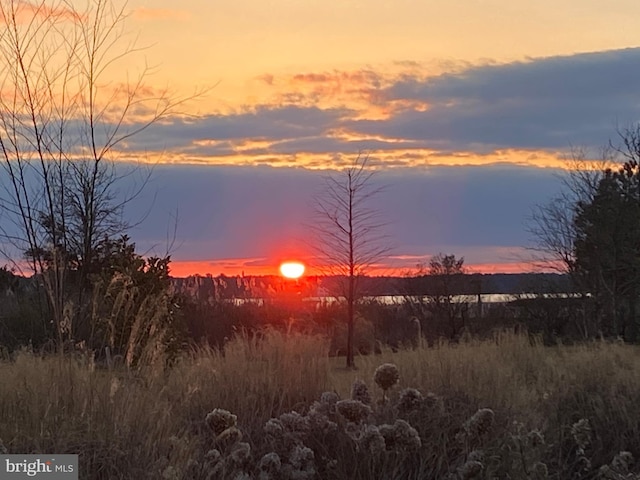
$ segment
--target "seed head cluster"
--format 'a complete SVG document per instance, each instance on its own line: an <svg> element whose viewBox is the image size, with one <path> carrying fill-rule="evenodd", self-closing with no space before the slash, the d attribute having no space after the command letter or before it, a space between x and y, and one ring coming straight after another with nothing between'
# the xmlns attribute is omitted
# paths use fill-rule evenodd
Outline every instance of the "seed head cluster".
<svg viewBox="0 0 640 480"><path fill-rule="evenodd" d="M391 388L398 383L399 379L399 372L397 366L390 363L386 363L381 365L375 370L374 377L374 382L385 392Z"/></svg>
<svg viewBox="0 0 640 480"><path fill-rule="evenodd" d="M588 419L583 418L578 421L572 425L571 432L575 442L578 447L583 450L588 446L591 441L591 427Z"/></svg>
<svg viewBox="0 0 640 480"><path fill-rule="evenodd" d="M359 423L364 422L372 413L371 408L360 401L356 400L342 400L336 403L338 413L339 412L348 422Z"/></svg>
<svg viewBox="0 0 640 480"><path fill-rule="evenodd" d="M266 435L274 439L281 439L284 435L285 431L282 422L278 419L272 418L267 421L264 426L264 431Z"/></svg>
<svg viewBox="0 0 640 480"><path fill-rule="evenodd" d="M406 388L401 391L399 397L397 405L398 412L402 415L405 415L419 409L423 403L424 399L420 391L414 388Z"/></svg>
<svg viewBox="0 0 640 480"><path fill-rule="evenodd" d="M374 425L367 425L364 429L359 439L359 447L373 456L378 456L385 452L386 448L386 443L378 427Z"/></svg>
<svg viewBox="0 0 640 480"><path fill-rule="evenodd" d="M236 465L241 466L246 464L250 460L251 454L251 448L249 444L244 442L240 442L235 445L231 451L230 456L231 459Z"/></svg>
<svg viewBox="0 0 640 480"><path fill-rule="evenodd" d="M279 474L281 470L282 464L281 460L278 454L274 452L269 452L262 457L258 463L257 467L258 473L258 480L274 480L279 478Z"/></svg>
<svg viewBox="0 0 640 480"><path fill-rule="evenodd" d="M220 409L216 408L208 414L205 419L206 424L211 428L215 435L219 435L225 430L236 426L237 422L237 416L232 414L228 410Z"/></svg>
<svg viewBox="0 0 640 480"><path fill-rule="evenodd" d="M303 416L297 412L293 411L291 412L282 414L279 418L280 422L285 430L294 434L303 435L309 433L309 423L307 417Z"/></svg>
<svg viewBox="0 0 640 480"><path fill-rule="evenodd" d="M329 405L335 405L340 398L339 397L337 393L329 391L325 391L327 392L322 393L320 398L320 402Z"/></svg>
<svg viewBox="0 0 640 480"><path fill-rule="evenodd" d="M379 431L384 439L387 451L391 450L400 451L417 451L421 446L421 440L418 432L405 421L400 419L397 419L394 424L384 424L379 427Z"/></svg>
<svg viewBox="0 0 640 480"><path fill-rule="evenodd" d="M634 462L633 456L630 452L626 451L622 451L616 455L611 463L611 468L617 472L621 474L628 474L631 466Z"/></svg>
<svg viewBox="0 0 640 480"><path fill-rule="evenodd" d="M548 468L546 464L542 462L536 462L533 466L533 475L534 479L539 480L543 480L548 478Z"/></svg>
<svg viewBox="0 0 640 480"><path fill-rule="evenodd" d="M464 428L467 434L471 437L478 437L488 433L493 424L495 415L492 409L484 408L479 410L465 423Z"/></svg>
<svg viewBox="0 0 640 480"><path fill-rule="evenodd" d="M227 446L233 445L241 441L243 437L241 430L234 426L226 429L219 434L215 439L215 442L222 447Z"/></svg>
<svg viewBox="0 0 640 480"><path fill-rule="evenodd" d="M363 380L354 380L349 399L341 399L336 392L325 392L307 408L302 405L298 411L289 411L267 421L263 428L265 441L257 444L250 442L260 435L252 435L245 442L235 414L218 407L205 416L205 422L214 435L208 451L179 465L171 465L169 458L157 470L157 477L167 480L187 478L254 480L316 480L322 478L342 478L349 467L341 462L356 461L361 469L361 478L406 478L397 475L399 462L413 470L416 461L434 456L434 439L429 437L435 425L450 421L455 415L448 415L443 399L431 393L424 394L414 388L405 388L396 394L388 392L399 382L400 375L395 365L386 362L375 370L373 380L383 391L383 401L373 402L368 386ZM496 438L488 435L495 423L495 412L487 407L478 410L461 425L457 423L449 427L461 443L435 478L466 480L496 478L497 459L505 455L511 470L509 478L523 478L521 471L530 480L556 478L544 462L543 452L547 450L542 432L525 428L524 424L516 422L504 443L497 447ZM597 478L603 480L640 480L632 468L633 455L623 450L595 473L584 450L590 445L592 432L588 419L582 419L572 425L570 432L575 444L574 478ZM172 444L176 451L188 451L190 445L182 445L183 439L175 437ZM0 440L0 453L7 452Z"/></svg>
<svg viewBox="0 0 640 480"><path fill-rule="evenodd" d="M370 393L368 387L364 381L358 379L352 384L351 395L351 399L354 400L359 401L366 405L371 405L372 401Z"/></svg>

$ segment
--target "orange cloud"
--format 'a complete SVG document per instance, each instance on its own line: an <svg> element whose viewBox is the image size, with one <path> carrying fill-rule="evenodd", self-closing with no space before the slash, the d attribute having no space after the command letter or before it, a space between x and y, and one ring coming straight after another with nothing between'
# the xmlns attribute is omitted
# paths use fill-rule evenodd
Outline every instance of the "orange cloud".
<svg viewBox="0 0 640 480"><path fill-rule="evenodd" d="M345 141L341 152L337 153L329 149L325 152L313 152L279 153L271 148L276 142L261 140L245 140L234 142L199 140L193 142L193 146L214 146L227 142L234 153L210 154L200 154L195 150L172 151L171 154L161 153L155 154L149 151L127 152L126 159L149 163L237 166L264 165L275 167L301 167L313 170L320 170L340 168L353 159L353 155L362 149L361 144L367 140L360 138L359 141ZM443 153L436 150L423 148L393 148L393 143L402 141L397 139L386 139L389 144L389 149L365 149L369 155L369 163L372 168L394 169L439 167L444 166L487 166L505 164L530 167L568 170L572 168L572 163L567 161L564 152L535 151L512 149L498 150L483 154L472 152L457 152ZM263 148L263 152L253 152L249 155L246 151ZM599 165L598 160L593 160L593 165Z"/></svg>
<svg viewBox="0 0 640 480"><path fill-rule="evenodd" d="M0 24L9 24L13 22L13 19L8 17L15 16L15 21L20 25L30 23L34 18L53 20L68 20L75 21L84 18L82 14L64 4L58 4L54 6L47 5L43 0L37 3L22 0L18 0L12 4L10 8L3 6L0 9Z"/></svg>
<svg viewBox="0 0 640 480"><path fill-rule="evenodd" d="M377 119L388 118L395 102L389 102L385 100L382 91L407 74L407 66L395 66L390 72L387 68L383 73L369 69L351 70L336 70L325 72L315 72L276 76L269 74L262 75L256 78L260 83L269 87L271 92L265 92L269 97L267 103L279 105L288 104L318 106L322 108L341 107L347 107L357 113L353 118L360 119Z"/></svg>

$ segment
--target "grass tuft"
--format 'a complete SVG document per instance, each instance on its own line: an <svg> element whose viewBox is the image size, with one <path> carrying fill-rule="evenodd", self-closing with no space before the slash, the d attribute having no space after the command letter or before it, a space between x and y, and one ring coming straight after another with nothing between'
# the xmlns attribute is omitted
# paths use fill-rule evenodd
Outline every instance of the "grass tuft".
<svg viewBox="0 0 640 480"><path fill-rule="evenodd" d="M82 478L225 478L242 473L255 478L509 478L639 478L633 458L640 458L640 376L640 350L635 346L599 341L580 345L547 347L526 335L502 333L487 341L468 340L460 344L392 351L356 358L357 370L342 369L343 359L330 358L327 338L268 329L256 334L239 333L220 350L201 347L181 356L170 368L153 370L101 369L82 358L42 356L24 350L0 362L0 447L11 453L80 453ZM214 423L209 413L228 412L234 423ZM223 425L214 433L211 424Z"/></svg>

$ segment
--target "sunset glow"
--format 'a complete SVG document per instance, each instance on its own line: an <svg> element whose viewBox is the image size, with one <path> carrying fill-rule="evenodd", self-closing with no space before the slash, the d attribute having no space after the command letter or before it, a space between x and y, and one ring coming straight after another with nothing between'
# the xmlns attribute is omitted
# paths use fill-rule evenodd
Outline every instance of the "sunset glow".
<svg viewBox="0 0 640 480"><path fill-rule="evenodd" d="M305 270L304 264L297 262L285 262L280 265L280 271L283 276L287 278L294 279L300 278L304 274Z"/></svg>
<svg viewBox="0 0 640 480"><path fill-rule="evenodd" d="M123 7L127 20L107 56L96 99L105 131L118 124L122 132L140 132L112 145L108 158L125 171L132 164L154 170L147 187L127 207L123 224L139 225L131 236L142 253L162 255L168 232L175 226L171 271L176 277L194 274L315 276L317 259L293 240L309 243L313 196L322 176L346 168L360 152L366 152L383 192L374 208L391 227L387 233L395 255L368 269L371 275L403 273L415 267L412 256L424 261L439 252L463 256L471 271L494 272L528 271L535 267L527 261L531 239L525 225L532 208L556 197L575 153L599 170L602 148L616 141L616 130L640 119L640 30L636 28L640 2L614 2L607 6L594 0L541 1L491 0L472 2L430 2L359 0L338 3L242 0L235 2L113 0L116 12ZM165 96L179 107L147 126L157 112L155 100ZM120 123L119 114L140 77L139 96ZM136 177L119 172L121 192L137 191ZM32 2L16 2L25 16L33 14ZM84 157L83 149L70 149L66 158ZM299 259L309 266L292 261L280 267L281 259ZM65 99L68 93L64 88L51 93ZM62 5L82 5L73 0ZM625 75L603 75L623 71Z"/></svg>

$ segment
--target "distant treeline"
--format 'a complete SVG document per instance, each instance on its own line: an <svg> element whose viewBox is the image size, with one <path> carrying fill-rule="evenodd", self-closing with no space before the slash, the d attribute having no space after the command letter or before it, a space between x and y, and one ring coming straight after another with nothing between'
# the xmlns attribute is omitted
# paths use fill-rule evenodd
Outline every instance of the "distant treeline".
<svg viewBox="0 0 640 480"><path fill-rule="evenodd" d="M255 298L264 299L279 295L293 294L304 297L335 296L345 279L338 276L310 276L295 280L286 279L278 276L227 276L195 275L184 278L170 278L171 287L175 293L182 294L203 301L210 301L226 299L248 299ZM539 293L569 293L574 291L569 275L553 273L529 273L501 274L463 274L451 276L451 294L456 295ZM441 289L440 279L432 274L414 277L384 276L359 278L359 291L364 297L416 295L434 295Z"/></svg>
<svg viewBox="0 0 640 480"><path fill-rule="evenodd" d="M172 355L193 344L206 344L221 347L238 332L259 330L269 326L286 330L323 334L330 338L332 355L344 353L346 333L346 307L344 302L324 304L307 300L314 297L338 296L344 278L311 276L294 281L275 276L248 277L206 276L171 278L157 290L143 289L155 276L154 271L145 269L147 276L130 284L129 277L118 274L100 297L95 297L88 321L95 325L95 335L78 338L66 348L88 348L103 356L107 346L112 355L121 355L132 365L144 358L143 346L151 344ZM361 354L373 353L383 346L417 345L422 341L432 344L441 340L457 341L464 335L489 336L497 329L522 329L542 335L547 343L578 339L598 334L596 329L585 330L585 318L590 317L593 306L590 298L561 298L572 291L569 275L546 274L460 274L444 276L430 275L411 277L359 277L362 295L358 305L355 326L355 346ZM0 268L0 345L12 350L28 344L37 349L55 350L55 339L44 293L38 285L38 275L27 279ZM499 294L516 295L520 293L534 294L506 304L478 305L456 299L456 295ZM403 300L391 306L375 300L381 296L395 296ZM147 336L140 338L138 326L143 320L149 323ZM560 293L556 298L544 294ZM250 299L261 299L258 304Z"/></svg>

